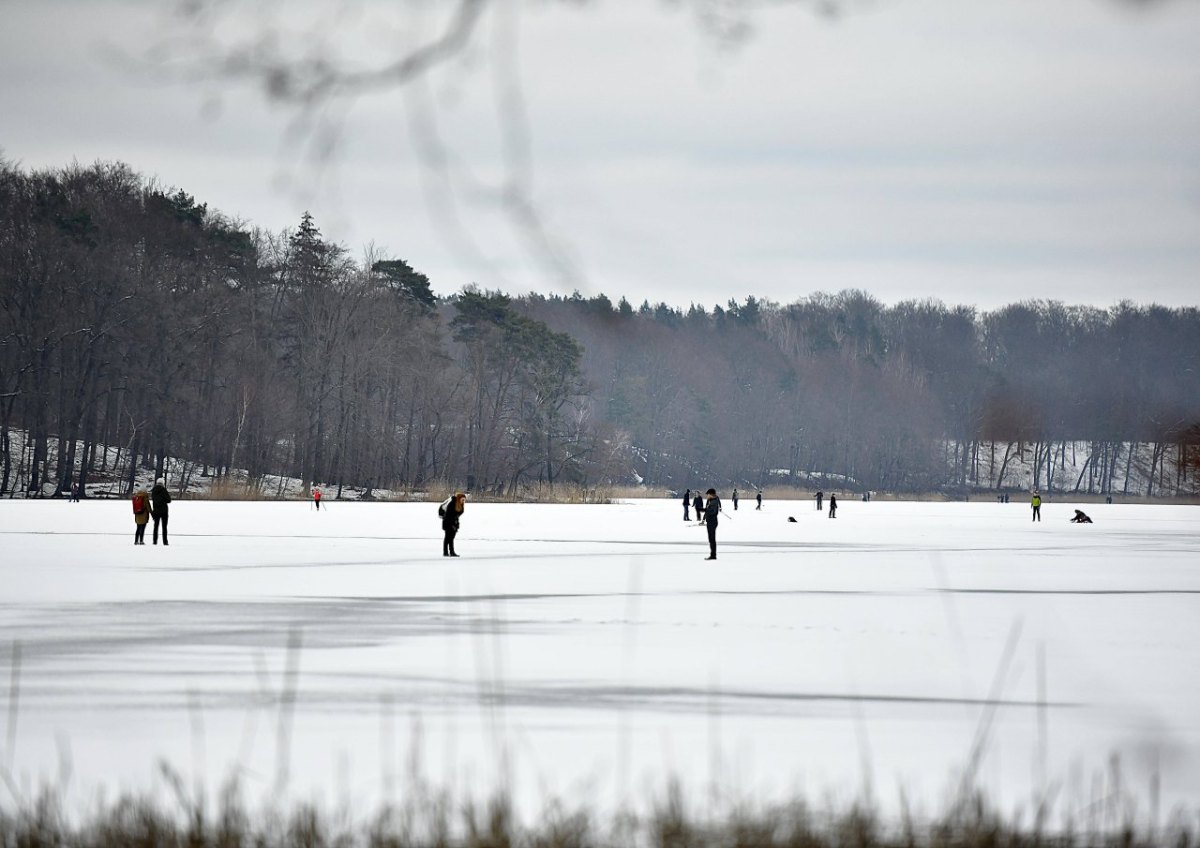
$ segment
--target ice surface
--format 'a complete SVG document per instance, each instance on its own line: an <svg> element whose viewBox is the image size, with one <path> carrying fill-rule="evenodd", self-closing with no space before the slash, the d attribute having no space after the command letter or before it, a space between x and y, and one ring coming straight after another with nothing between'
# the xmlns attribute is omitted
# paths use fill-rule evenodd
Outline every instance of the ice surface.
<svg viewBox="0 0 1200 848"><path fill-rule="evenodd" d="M153 787L158 758L211 788L236 772L250 795L288 794L369 807L421 778L465 796L509 784L524 808L550 795L600 806L639 800L674 774L695 797L854 796L869 789L887 807L903 788L911 802L937 810L979 744L978 781L1009 809L1025 805L1045 785L1085 804L1116 756L1126 788L1148 798L1152 774L1161 774L1163 805L1200 797L1200 509L1185 506L1085 505L1095 525L1068 525L1072 503L1047 503L1042 524L1032 524L1027 504L845 501L835 521L808 502L746 502L720 524L721 559L707 563L703 528L683 522L681 505L660 499L599 506L468 504L455 560L441 558L436 504L286 503L172 503L170 547L132 546L133 518L127 502L0 502L0 714L12 792L62 782L74 796ZM296 665L294 706L283 696L289 655ZM20 643L19 674L12 674L12 645Z"/></svg>

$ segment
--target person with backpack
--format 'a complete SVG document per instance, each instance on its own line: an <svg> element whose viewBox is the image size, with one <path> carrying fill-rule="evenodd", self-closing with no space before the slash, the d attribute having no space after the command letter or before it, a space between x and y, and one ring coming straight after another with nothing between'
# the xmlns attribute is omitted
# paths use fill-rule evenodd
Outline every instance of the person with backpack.
<svg viewBox="0 0 1200 848"><path fill-rule="evenodd" d="M143 487L139 487L132 497L132 506L135 522L135 545L144 545L144 535L150 516L150 497Z"/></svg>
<svg viewBox="0 0 1200 848"><path fill-rule="evenodd" d="M439 512L444 533L443 552L443 557L459 557L454 548L454 541L460 526L460 518L465 508L466 495L462 492L457 492L440 505Z"/></svg>
<svg viewBox="0 0 1200 848"><path fill-rule="evenodd" d="M161 523L163 545L168 546L167 532L168 514L168 506L171 501L171 496L165 484L164 478L159 477L150 493L151 507L151 516L153 520L153 544L157 545L160 523Z"/></svg>

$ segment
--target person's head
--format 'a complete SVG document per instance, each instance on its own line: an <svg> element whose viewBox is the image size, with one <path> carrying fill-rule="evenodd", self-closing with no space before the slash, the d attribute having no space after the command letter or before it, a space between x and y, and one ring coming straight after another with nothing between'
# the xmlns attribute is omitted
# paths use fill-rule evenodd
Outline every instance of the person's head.
<svg viewBox="0 0 1200 848"><path fill-rule="evenodd" d="M706 497L711 498L716 497L716 492L714 488L709 488L706 493Z"/></svg>
<svg viewBox="0 0 1200 848"><path fill-rule="evenodd" d="M157 486L158 485L165 485L165 480L163 477L159 477L156 481Z"/></svg>
<svg viewBox="0 0 1200 848"><path fill-rule="evenodd" d="M459 491L455 493L454 498L456 502L461 508L465 503L467 496L464 492Z"/></svg>

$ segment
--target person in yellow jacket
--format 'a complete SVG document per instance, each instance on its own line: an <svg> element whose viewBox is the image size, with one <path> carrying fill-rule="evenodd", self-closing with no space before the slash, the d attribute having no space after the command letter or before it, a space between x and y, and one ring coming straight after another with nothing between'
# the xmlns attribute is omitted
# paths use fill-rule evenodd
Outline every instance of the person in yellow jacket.
<svg viewBox="0 0 1200 848"><path fill-rule="evenodd" d="M1040 494L1037 490L1034 490L1032 494L1031 504L1032 508L1032 521L1040 522L1041 516L1040 512L1042 501Z"/></svg>

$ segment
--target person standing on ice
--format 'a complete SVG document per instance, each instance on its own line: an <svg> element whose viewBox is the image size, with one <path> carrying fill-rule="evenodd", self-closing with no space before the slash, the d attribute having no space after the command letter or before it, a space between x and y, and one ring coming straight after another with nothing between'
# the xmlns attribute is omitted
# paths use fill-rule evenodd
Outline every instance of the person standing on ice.
<svg viewBox="0 0 1200 848"><path fill-rule="evenodd" d="M697 521L700 521L705 508L704 501L699 491L697 491L693 500L693 509L697 517Z"/></svg>
<svg viewBox="0 0 1200 848"><path fill-rule="evenodd" d="M150 516L150 497L143 487L139 487L132 497L132 507L135 520L135 545L144 545L144 535Z"/></svg>
<svg viewBox="0 0 1200 848"><path fill-rule="evenodd" d="M316 510L319 511L320 509L320 505L321 493L319 489L314 487L313 492L313 499Z"/></svg>
<svg viewBox="0 0 1200 848"><path fill-rule="evenodd" d="M153 519L153 544L157 545L160 523L161 523L163 546L168 545L167 533L168 513L168 506L171 501L171 496L165 484L164 478L159 477L150 492L151 506L151 515Z"/></svg>
<svg viewBox="0 0 1200 848"><path fill-rule="evenodd" d="M465 508L466 495L462 492L457 492L439 506L439 515L442 521L442 527L444 532L443 551L443 557L459 557L454 548L454 540L460 526L460 518Z"/></svg>
<svg viewBox="0 0 1200 848"><path fill-rule="evenodd" d="M1040 522L1041 516L1040 512L1042 501L1039 491L1035 489L1032 494L1031 504L1032 510L1032 516L1031 521Z"/></svg>
<svg viewBox="0 0 1200 848"><path fill-rule="evenodd" d="M710 560L717 560L716 534L718 523L718 517L721 510L721 504L715 490L711 488L706 491L707 502L703 512L703 519L706 526L710 550L710 555L705 559Z"/></svg>
<svg viewBox="0 0 1200 848"><path fill-rule="evenodd" d="M756 501L757 503L756 510L761 510L762 506L762 492L760 488L756 495Z"/></svg>
<svg viewBox="0 0 1200 848"><path fill-rule="evenodd" d="M835 494L831 493L829 500L829 506L828 517L832 519L836 517L837 501Z"/></svg>
<svg viewBox="0 0 1200 848"><path fill-rule="evenodd" d="M823 500L824 494L822 490L818 490L815 496L816 500L816 507L817 511L823 511Z"/></svg>
<svg viewBox="0 0 1200 848"><path fill-rule="evenodd" d="M691 491L689 487L685 492L683 499L684 521L690 521L690 514L689 512L691 504Z"/></svg>
<svg viewBox="0 0 1200 848"><path fill-rule="evenodd" d="M732 492L732 500L733 506L735 511L737 511L739 498L738 492L735 487Z"/></svg>

